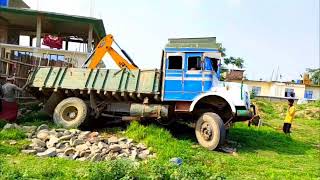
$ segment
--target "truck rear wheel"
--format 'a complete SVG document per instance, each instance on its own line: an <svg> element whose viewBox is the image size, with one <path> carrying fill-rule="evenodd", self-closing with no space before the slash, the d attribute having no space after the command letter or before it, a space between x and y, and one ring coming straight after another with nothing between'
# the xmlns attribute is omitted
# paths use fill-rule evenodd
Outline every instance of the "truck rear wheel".
<svg viewBox="0 0 320 180"><path fill-rule="evenodd" d="M62 126L65 128L76 128L80 126L86 119L88 114L88 110L87 106L83 100L75 97L71 97L61 101L56 107L54 111L53 118L54 122L58 125Z"/></svg>
<svg viewBox="0 0 320 180"><path fill-rule="evenodd" d="M226 134L223 121L222 120L218 114L210 112L206 112L208 113L204 113L197 121L196 124L195 133L198 141L200 145L210 150L214 150L215 149L220 145L224 143L225 135Z"/></svg>

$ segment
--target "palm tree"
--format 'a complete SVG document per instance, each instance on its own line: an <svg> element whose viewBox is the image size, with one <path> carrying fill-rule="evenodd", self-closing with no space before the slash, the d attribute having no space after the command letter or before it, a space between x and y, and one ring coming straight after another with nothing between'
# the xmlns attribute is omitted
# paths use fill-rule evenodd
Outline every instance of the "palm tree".
<svg viewBox="0 0 320 180"><path fill-rule="evenodd" d="M235 59L234 64L235 66L242 69L244 67L243 63L244 65L244 60L241 58L239 57Z"/></svg>

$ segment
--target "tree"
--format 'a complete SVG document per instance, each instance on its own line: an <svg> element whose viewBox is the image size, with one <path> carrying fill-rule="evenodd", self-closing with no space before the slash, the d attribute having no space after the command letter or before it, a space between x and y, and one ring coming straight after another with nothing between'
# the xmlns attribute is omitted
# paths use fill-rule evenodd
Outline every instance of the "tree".
<svg viewBox="0 0 320 180"><path fill-rule="evenodd" d="M244 65L244 60L241 58L239 57L235 59L234 65L237 66L237 67L242 69L244 67L243 63Z"/></svg>
<svg viewBox="0 0 320 180"><path fill-rule="evenodd" d="M310 69L310 68L306 70L310 73L311 77L310 79L312 80L313 84L320 85L320 68L312 69Z"/></svg>
<svg viewBox="0 0 320 180"><path fill-rule="evenodd" d="M231 56L230 58L225 58L224 61L225 64L228 65L230 64L235 66L239 68L243 68L244 67L243 63L244 65L244 61L243 58L238 57L236 58Z"/></svg>
<svg viewBox="0 0 320 180"><path fill-rule="evenodd" d="M223 47L221 43L217 43L218 47L218 51L220 52L222 57L225 57L226 55L225 51L226 53L226 48Z"/></svg>

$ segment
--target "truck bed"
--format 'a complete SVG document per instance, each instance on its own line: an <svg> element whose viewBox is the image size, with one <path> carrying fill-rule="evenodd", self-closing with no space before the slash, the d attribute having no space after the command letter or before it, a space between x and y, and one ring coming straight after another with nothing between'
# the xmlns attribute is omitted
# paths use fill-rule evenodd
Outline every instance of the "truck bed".
<svg viewBox="0 0 320 180"><path fill-rule="evenodd" d="M116 69L96 69L92 70L85 68L52 67L38 67L29 75L28 79L29 83L28 88L30 93L37 97L40 93L42 95L51 94L47 91L61 91L66 90L77 91L81 91L81 94L90 92L91 91L95 91L99 94L109 95L110 94L120 96L148 96L157 96L159 99L160 89L160 73L158 69L146 70L134 70L130 71L123 69L122 70ZM45 90L45 94L40 92Z"/></svg>

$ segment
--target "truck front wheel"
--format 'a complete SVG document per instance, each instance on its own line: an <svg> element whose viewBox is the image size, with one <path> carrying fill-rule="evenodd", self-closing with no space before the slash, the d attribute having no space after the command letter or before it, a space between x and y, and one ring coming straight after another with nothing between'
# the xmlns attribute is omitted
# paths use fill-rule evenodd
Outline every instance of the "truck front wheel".
<svg viewBox="0 0 320 180"><path fill-rule="evenodd" d="M223 121L222 120L218 114L210 112L206 112L197 120L196 124L195 133L198 141L200 145L210 150L214 150L215 149L220 145L224 143L225 135L226 134Z"/></svg>
<svg viewBox="0 0 320 180"><path fill-rule="evenodd" d="M75 97L71 97L61 101L56 107L54 111L53 118L53 119L56 124L61 126L65 128L76 128L80 126L86 119L88 114L88 110L87 106L83 100Z"/></svg>

